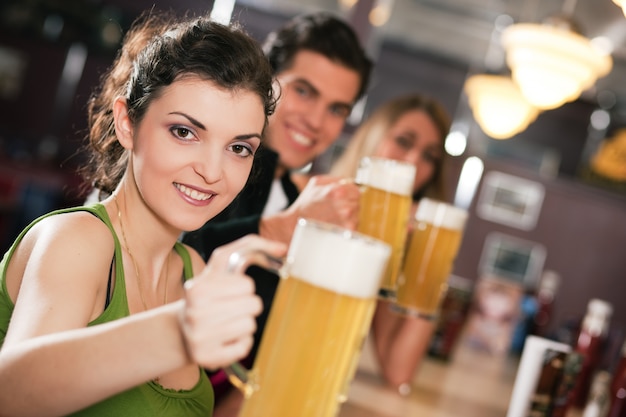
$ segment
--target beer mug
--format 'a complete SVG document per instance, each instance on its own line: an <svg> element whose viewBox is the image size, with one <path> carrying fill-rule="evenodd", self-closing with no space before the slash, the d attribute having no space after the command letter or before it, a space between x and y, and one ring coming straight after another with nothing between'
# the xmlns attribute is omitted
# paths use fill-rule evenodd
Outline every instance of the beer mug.
<svg viewBox="0 0 626 417"><path fill-rule="evenodd" d="M252 370L245 370L238 364L225 369L232 383L244 392L244 400L239 417L270 416L332 417L337 414L355 370L364 340L371 323L381 279L385 270L391 250L387 244L359 233L321 222L299 219L284 263L278 272L281 278ZM246 258L257 254L244 254L236 262L243 265L250 263Z"/></svg>
<svg viewBox="0 0 626 417"><path fill-rule="evenodd" d="M393 309L401 313L432 319L436 317L440 303L447 288L447 280L451 273L454 261L460 245L467 217L467 211L444 202L423 198L419 204L412 223L412 229L409 234L402 272L399 277L395 304Z"/></svg>
<svg viewBox="0 0 626 417"><path fill-rule="evenodd" d="M364 157L361 161L354 181L361 186L361 190L358 231L388 243L392 249L390 261L381 284L380 297L384 299L393 299L395 295L396 282L401 266L407 234L407 228L412 200L412 193L416 169L414 165L404 162L382 158Z"/></svg>

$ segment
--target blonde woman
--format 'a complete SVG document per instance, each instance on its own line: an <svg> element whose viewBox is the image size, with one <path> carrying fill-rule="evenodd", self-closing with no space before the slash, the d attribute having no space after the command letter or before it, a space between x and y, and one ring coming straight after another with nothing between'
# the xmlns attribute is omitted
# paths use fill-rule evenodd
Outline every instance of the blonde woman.
<svg viewBox="0 0 626 417"><path fill-rule="evenodd" d="M411 94L389 100L379 107L359 126L344 151L331 168L330 174L339 177L354 178L360 159L365 156L376 156L408 162L417 166L413 192L413 211L417 206L423 196L445 200L447 196L445 188L444 169L445 156L444 141L450 126L450 118L444 107L437 100L418 94ZM424 319L400 316L389 309L389 303L380 301L372 323L372 334L379 367L386 381L399 389L401 393L408 393L411 381L425 353L435 326L433 322Z"/></svg>

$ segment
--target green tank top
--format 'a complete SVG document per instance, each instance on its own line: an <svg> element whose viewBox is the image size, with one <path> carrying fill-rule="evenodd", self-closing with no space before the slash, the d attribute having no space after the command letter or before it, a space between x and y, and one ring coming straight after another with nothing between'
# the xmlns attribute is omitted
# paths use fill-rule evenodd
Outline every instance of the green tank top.
<svg viewBox="0 0 626 417"><path fill-rule="evenodd" d="M212 416L214 398L213 389L205 372L199 367L199 382L190 390L173 390L164 388L151 381L114 396L74 414L71 416L118 416L147 417L164 416L171 417ZM129 316L122 259L121 246L104 206L100 202L91 206L77 207L54 211L38 218L22 231L0 262L0 349L3 344L14 307L6 288L6 274L7 266L18 244L26 233L35 224L42 219L53 215L77 211L88 211L103 221L112 232L115 244L115 284L109 305L100 316L87 325L92 326ZM177 241L174 248L183 260L184 267L183 271L184 279L189 279L193 274L190 256L185 246Z"/></svg>

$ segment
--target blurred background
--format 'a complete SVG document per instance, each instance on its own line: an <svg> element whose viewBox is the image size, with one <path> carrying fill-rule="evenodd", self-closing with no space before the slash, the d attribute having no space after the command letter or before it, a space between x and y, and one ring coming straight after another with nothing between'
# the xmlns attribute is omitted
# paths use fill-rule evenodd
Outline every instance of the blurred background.
<svg viewBox="0 0 626 417"><path fill-rule="evenodd" d="M377 66L366 98L356 107L339 143L313 165L312 170L323 171L349 139L354 128L375 106L396 95L416 91L438 98L455 118L446 146L452 158L447 172L451 200L470 209L470 218L453 275L472 284L493 275L519 284L526 292L537 294L546 274L555 277L554 304L546 330L566 340L582 318L591 297L612 303L611 332L621 339L626 318L626 305L620 301L626 290L626 139L626 124L626 19L619 6L611 0L363 0L240 0L232 4L232 20L240 21L255 38L262 40L268 32L297 13L328 9L353 23ZM187 0L4 0L0 8L0 247L3 253L26 223L49 210L82 202L84 197L75 168L84 161L80 151L86 131L86 100L114 58L121 40L133 19L145 9L174 9L182 13L207 13L223 2ZM552 109L542 110L522 129L501 140L487 134L479 123L465 85L476 74L510 76L501 34L514 23L539 23L559 15L582 36L611 56L610 70L575 98Z"/></svg>

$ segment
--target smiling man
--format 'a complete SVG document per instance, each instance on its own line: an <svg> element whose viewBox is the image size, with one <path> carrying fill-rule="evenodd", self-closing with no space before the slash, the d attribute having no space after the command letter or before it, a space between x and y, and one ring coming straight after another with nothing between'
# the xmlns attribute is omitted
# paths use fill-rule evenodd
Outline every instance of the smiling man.
<svg viewBox="0 0 626 417"><path fill-rule="evenodd" d="M357 93L360 89L361 78L357 72L315 51L303 50L294 56L291 65L277 76L281 91L280 106L272 117L266 133L266 144L280 154L278 176L289 170L304 166L327 149L338 137L350 112Z"/></svg>
<svg viewBox="0 0 626 417"><path fill-rule="evenodd" d="M250 233L289 243L298 218L304 217L332 223L349 228L356 228L359 193L356 185L327 176L314 177L300 193L290 177L291 171L304 167L328 149L339 137L354 104L364 93L368 84L372 66L354 31L348 24L329 13L322 12L296 17L269 35L263 47L276 76L276 88L280 89L280 99L265 131L263 144L257 153L254 171L247 186L227 210L197 231L184 235L183 241L194 247L207 259L215 248ZM249 271L255 280L257 292L264 300L264 313L258 318L255 345L248 363L253 360L278 283L276 276L254 268ZM214 379L218 416L223 387L217 375Z"/></svg>
<svg viewBox="0 0 626 417"><path fill-rule="evenodd" d="M264 137L264 143L258 153L254 171L248 185L229 209L197 231L186 235L183 240L195 247L208 258L213 249L244 234L256 233L288 243L298 217L308 217L349 227L355 227L354 212L358 198L356 187L328 177L315 177L300 194L290 177L291 171L304 167L328 149L339 137L353 106L366 90L372 66L354 31L348 24L329 13L321 12L295 17L268 36L263 48L276 75L276 88L280 90L280 98L275 112L270 118Z"/></svg>

